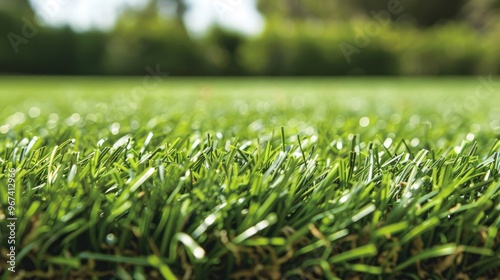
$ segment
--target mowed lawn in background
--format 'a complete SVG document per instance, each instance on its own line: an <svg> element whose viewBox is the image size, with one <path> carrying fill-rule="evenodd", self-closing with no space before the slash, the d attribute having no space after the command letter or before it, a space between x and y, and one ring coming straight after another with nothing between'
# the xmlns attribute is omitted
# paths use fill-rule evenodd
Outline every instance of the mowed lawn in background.
<svg viewBox="0 0 500 280"><path fill-rule="evenodd" d="M134 78L32 78L4 77L0 80L0 183L0 226L7 228L7 177L11 168L16 168L17 274L20 278L74 279L78 278L153 279L157 278L234 279L420 279L491 279L500 275L500 142L500 100L498 80L489 83L487 78L458 78L268 79L186 79L166 77ZM2 239L1 270L6 271L6 239ZM1 279L9 279L7 272Z"/></svg>

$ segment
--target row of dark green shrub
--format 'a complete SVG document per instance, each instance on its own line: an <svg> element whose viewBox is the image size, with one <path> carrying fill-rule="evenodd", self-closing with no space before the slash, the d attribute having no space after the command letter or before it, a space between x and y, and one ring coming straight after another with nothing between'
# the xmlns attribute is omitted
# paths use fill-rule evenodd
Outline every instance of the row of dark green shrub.
<svg viewBox="0 0 500 280"><path fill-rule="evenodd" d="M381 26L372 21L346 24L333 24L327 27L299 25L284 28L281 24L271 25L262 36L243 45L239 54L246 69L255 74L285 75L355 75L359 74L372 75L454 75L500 74L500 55L497 49L500 44L500 39L494 32L481 34L466 25L452 24L436 26L423 30L407 26Z"/></svg>
<svg viewBox="0 0 500 280"><path fill-rule="evenodd" d="M68 28L60 29L51 29L38 26L35 19L16 20L0 14L0 32L3 36L0 45L0 73L13 74L102 75L144 75L147 65L160 65L161 70L176 76L209 75L455 75L500 74L500 53L496 50L500 43L500 37L496 36L500 28L480 31L461 23L451 23L420 29L410 26L390 24L374 20L346 23L300 23L269 19L266 30L258 37L247 38L231 32L214 29L203 38L190 38L182 27L175 23L159 18L138 22L131 20L120 22L111 33L91 32L77 33Z"/></svg>

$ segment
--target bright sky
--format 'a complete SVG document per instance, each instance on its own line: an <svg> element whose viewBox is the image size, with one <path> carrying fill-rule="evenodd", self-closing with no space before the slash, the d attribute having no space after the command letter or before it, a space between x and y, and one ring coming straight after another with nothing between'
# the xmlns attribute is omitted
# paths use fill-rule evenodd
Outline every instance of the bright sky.
<svg viewBox="0 0 500 280"><path fill-rule="evenodd" d="M94 28L102 29L106 30L112 27L118 15L123 8L130 7L142 7L147 2L143 0L34 0L30 0L39 16L50 25L62 25L66 24L79 31ZM219 23L225 27L237 30L247 34L258 34L262 29L265 21L255 8L255 0L186 0L190 8L185 17L186 24L190 31L196 34L202 33L214 23ZM167 12L171 11L175 7L165 7L161 8Z"/></svg>

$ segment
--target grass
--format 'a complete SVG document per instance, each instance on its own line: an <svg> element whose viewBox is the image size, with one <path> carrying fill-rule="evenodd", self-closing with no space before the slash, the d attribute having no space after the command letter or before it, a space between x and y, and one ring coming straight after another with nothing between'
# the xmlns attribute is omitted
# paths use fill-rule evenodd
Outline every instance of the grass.
<svg viewBox="0 0 500 280"><path fill-rule="evenodd" d="M130 93L143 82L139 79L61 79L3 78L0 82L1 109L0 118L0 225L3 233L7 227L9 214L7 186L10 169L15 168L16 262L16 273L4 273L0 278L37 279L228 279L491 279L500 275L500 141L500 115L498 94L473 95L480 82L476 79L444 79L244 80L169 79L139 95ZM2 237L0 270L6 271L7 239Z"/></svg>

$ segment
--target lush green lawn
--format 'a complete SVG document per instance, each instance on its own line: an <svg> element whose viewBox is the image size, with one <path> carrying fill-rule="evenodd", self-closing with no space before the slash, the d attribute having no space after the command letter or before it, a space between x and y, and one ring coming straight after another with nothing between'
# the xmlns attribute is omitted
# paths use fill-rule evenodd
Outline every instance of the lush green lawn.
<svg viewBox="0 0 500 280"><path fill-rule="evenodd" d="M441 279L487 279L500 275L500 157L500 99L498 81L492 84L473 78L457 79L177 79L164 77L158 85L153 77L144 85L142 79L66 78L0 78L0 206L0 226L3 233L10 222L7 218L16 216L16 276L54 279L99 277L120 279L189 278L201 279L214 278L311 279L315 278L410 279L426 278ZM7 270L8 238L2 238L1 271ZM8 179L12 174L15 188L8 193ZM9 210L9 194L16 205Z"/></svg>

